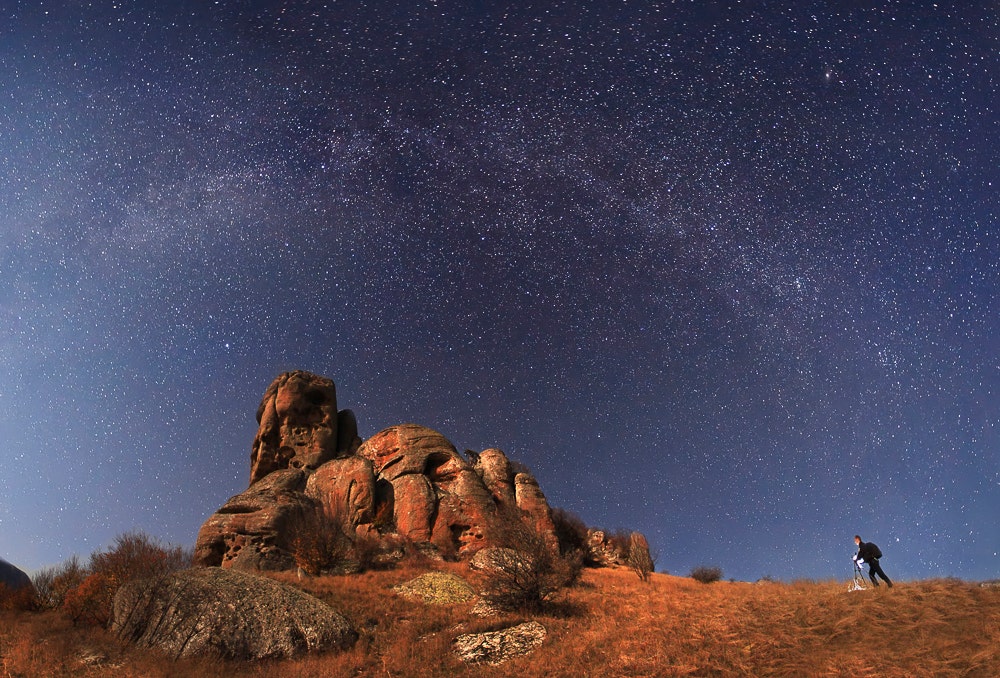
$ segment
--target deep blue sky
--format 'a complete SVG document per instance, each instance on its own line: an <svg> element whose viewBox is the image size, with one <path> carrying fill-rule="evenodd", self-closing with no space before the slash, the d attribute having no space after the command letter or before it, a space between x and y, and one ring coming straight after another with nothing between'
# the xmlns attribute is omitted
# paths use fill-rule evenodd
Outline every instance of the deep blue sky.
<svg viewBox="0 0 1000 678"><path fill-rule="evenodd" d="M658 568L684 575L695 565L717 565L734 578L848 576L855 532L881 545L890 577L1000 577L1000 259L997 82L1000 33L996 12L967 3L749 2L13 2L0 5L0 556L29 570L105 546L115 534L137 527L172 543L191 544L203 520L247 483L256 406L268 383L284 369L308 369L336 380L341 406L356 410L363 436L408 420L438 429L461 449L497 446L534 469L551 504L576 512L590 525L641 529L659 553Z"/></svg>

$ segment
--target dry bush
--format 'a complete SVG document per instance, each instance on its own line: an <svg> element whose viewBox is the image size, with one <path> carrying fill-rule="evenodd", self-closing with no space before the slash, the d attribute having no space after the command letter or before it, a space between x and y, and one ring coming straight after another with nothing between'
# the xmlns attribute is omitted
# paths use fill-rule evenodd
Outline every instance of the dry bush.
<svg viewBox="0 0 1000 678"><path fill-rule="evenodd" d="M482 597L492 606L502 610L516 610L526 612L536 612L542 609L558 591L573 585L578 579L582 570L583 556L579 551L564 555L545 540L530 523L522 519L519 513L513 511L499 522L505 526L498 540L505 548L497 549L491 559L491 566L484 570Z"/></svg>
<svg viewBox="0 0 1000 678"><path fill-rule="evenodd" d="M350 555L352 543L344 528L345 520L339 515L328 517L319 507L308 513L291 541L291 549L297 566L306 573L312 576L317 576L325 572L329 572L345 564Z"/></svg>
<svg viewBox="0 0 1000 678"><path fill-rule="evenodd" d="M6 584L0 583L0 610L11 611L25 611L37 608L37 602L35 592L32 586L23 586L16 588L10 588Z"/></svg>
<svg viewBox="0 0 1000 678"><path fill-rule="evenodd" d="M110 621L112 604L116 592L128 581L140 579L159 579L175 571L190 567L192 559L191 551L178 546L164 545L157 540L139 531L132 531L118 535L109 549L105 551L98 551L91 555L87 570L89 574L76 588L69 591L64 598L63 608L74 622L94 623L104 626Z"/></svg>
<svg viewBox="0 0 1000 678"><path fill-rule="evenodd" d="M81 584L88 574L85 568L81 565L77 556L73 555L70 559L60 565L41 570L32 577L32 581L35 588L37 601L40 608L47 609L55 609L61 606L67 593Z"/></svg>
<svg viewBox="0 0 1000 678"><path fill-rule="evenodd" d="M721 568L713 566L697 566L692 569L689 575L691 578L703 584L708 584L716 582L722 579L723 573Z"/></svg>
<svg viewBox="0 0 1000 678"><path fill-rule="evenodd" d="M655 567L655 556L650 552L648 542L644 536L637 532L633 532L630 536L626 560L627 565L639 578L642 582L647 582Z"/></svg>

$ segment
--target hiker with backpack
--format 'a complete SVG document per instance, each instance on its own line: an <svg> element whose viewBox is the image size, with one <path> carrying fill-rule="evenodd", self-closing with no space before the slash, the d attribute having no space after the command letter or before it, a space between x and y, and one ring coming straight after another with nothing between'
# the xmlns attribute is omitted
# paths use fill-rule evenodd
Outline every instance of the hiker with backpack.
<svg viewBox="0 0 1000 678"><path fill-rule="evenodd" d="M855 535L854 540L858 547L858 551L854 558L859 564L868 563L869 569L869 576L872 582L875 586L879 586L876 575L885 581L890 588L893 586L891 581L880 567L879 560L882 556L882 553L876 544L869 542L863 542L859 535Z"/></svg>

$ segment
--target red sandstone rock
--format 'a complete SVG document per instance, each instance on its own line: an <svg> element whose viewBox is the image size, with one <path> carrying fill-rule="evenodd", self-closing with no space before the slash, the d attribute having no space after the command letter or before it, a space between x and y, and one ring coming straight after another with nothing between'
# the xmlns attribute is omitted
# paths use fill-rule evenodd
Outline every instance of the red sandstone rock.
<svg viewBox="0 0 1000 678"><path fill-rule="evenodd" d="M332 380L302 371L285 372L274 380L266 391L258 410L257 419L260 425L253 445L251 457L251 485L274 471L286 468L298 468L315 469L336 455L338 435L338 416L335 385Z"/></svg>
<svg viewBox="0 0 1000 678"><path fill-rule="evenodd" d="M205 522L199 532L195 547L195 563L204 566L218 566L249 570L293 570L295 565L290 546L296 528L314 508L314 502L304 494L307 473L297 469L286 469L272 473L240 494L233 497Z"/></svg>
<svg viewBox="0 0 1000 678"><path fill-rule="evenodd" d="M552 548L558 548L558 540L556 536L550 508L544 495L541 490L537 481L530 473L518 473L515 479L515 490L516 504L531 522L533 528Z"/></svg>
<svg viewBox="0 0 1000 678"><path fill-rule="evenodd" d="M375 503L375 478L371 462L367 459L356 456L332 459L319 467L316 472L310 475L306 484L305 493L318 503L327 519L338 522L355 529L360 525L372 523Z"/></svg>
<svg viewBox="0 0 1000 678"><path fill-rule="evenodd" d="M510 520L524 520L555 549L557 545L549 507L534 478L528 474L514 475L505 454L496 448L462 457L442 434L416 424L404 424L383 430L362 443L352 411L337 411L335 386L331 380L299 370L282 374L268 387L257 414L259 429L253 444L250 488L230 500L201 527L196 545L196 563L243 569L294 569L293 545L318 513L331 522L339 522L345 533L392 540L391 530L421 547L432 545L443 555L470 556L483 547L500 545Z"/></svg>

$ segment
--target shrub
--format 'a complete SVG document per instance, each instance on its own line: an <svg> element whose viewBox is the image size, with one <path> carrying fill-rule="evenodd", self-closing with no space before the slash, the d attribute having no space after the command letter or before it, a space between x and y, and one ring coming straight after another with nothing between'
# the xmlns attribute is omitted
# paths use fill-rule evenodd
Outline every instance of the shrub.
<svg viewBox="0 0 1000 678"><path fill-rule="evenodd" d="M723 575L721 568L717 567L699 566L692 569L689 576L699 582L705 584L709 584L720 580Z"/></svg>
<svg viewBox="0 0 1000 678"><path fill-rule="evenodd" d="M557 507L552 510L552 518L561 553L566 554L576 551L584 552L587 546L588 528L584 522L577 514Z"/></svg>
<svg viewBox="0 0 1000 678"><path fill-rule="evenodd" d="M497 549L491 560L491 566L484 571L485 580L482 596L487 603L502 610L530 612L537 611L544 607L560 589L571 586L579 579L583 561L582 552L576 551L564 555L559 553L556 545L548 543L533 526L523 521L519 511L515 510L501 522L505 527L499 539L504 548Z"/></svg>
<svg viewBox="0 0 1000 678"><path fill-rule="evenodd" d="M292 553L297 566L307 574L314 576L330 571L346 562L350 554L352 543L344 529L344 522L340 516L328 517L319 507L308 514L291 542Z"/></svg>
<svg viewBox="0 0 1000 678"><path fill-rule="evenodd" d="M633 532L630 536L628 549L626 559L627 564L637 575L641 581L645 582L649 580L650 575L654 570L656 557L650 552L648 542L644 535L638 532Z"/></svg>
<svg viewBox="0 0 1000 678"><path fill-rule="evenodd" d="M23 586L16 588L12 588L3 583L0 583L0 610L21 611L31 610L37 608L37 602L34 590L32 586Z"/></svg>
<svg viewBox="0 0 1000 678"><path fill-rule="evenodd" d="M32 578L35 589L38 606L44 609L57 609L61 606L67 593L80 585L87 575L86 569L82 567L77 556L73 555L70 559L60 565L40 570Z"/></svg>
<svg viewBox="0 0 1000 678"><path fill-rule="evenodd" d="M107 577L100 573L95 573L86 577L79 585L67 592L62 603L63 612L76 624L81 622L105 626L111 618L111 602L108 597L112 588Z"/></svg>
<svg viewBox="0 0 1000 678"><path fill-rule="evenodd" d="M135 579L160 578L170 573L190 566L192 559L191 551L178 546L166 546L141 532L134 531L117 535L110 549L92 554L87 568L81 567L76 556L52 571L45 571L36 577L39 601L43 607L60 607L74 623L106 625L111 617L112 602L116 592L126 582Z"/></svg>

